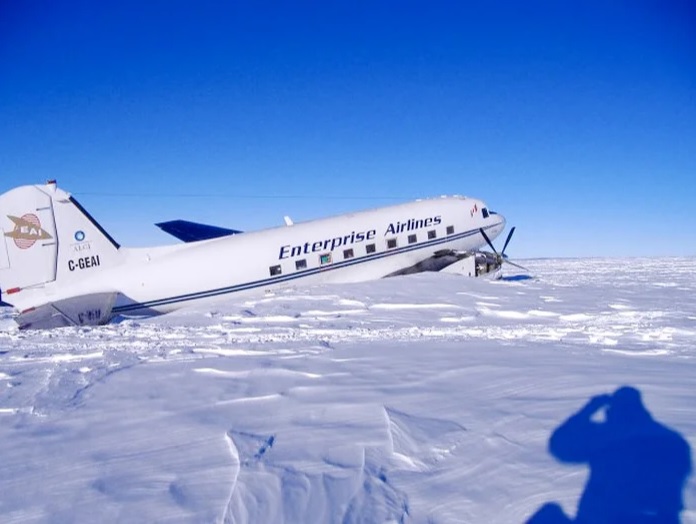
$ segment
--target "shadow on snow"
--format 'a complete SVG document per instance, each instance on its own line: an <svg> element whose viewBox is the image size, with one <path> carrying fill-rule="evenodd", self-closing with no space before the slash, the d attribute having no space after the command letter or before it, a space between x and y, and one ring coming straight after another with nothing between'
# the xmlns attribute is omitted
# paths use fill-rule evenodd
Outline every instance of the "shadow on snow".
<svg viewBox="0 0 696 524"><path fill-rule="evenodd" d="M528 520L527 524L591 523L596 524L675 524L680 522L680 513L683 508L682 491L686 480L691 471L690 446L679 433L655 421L643 404L639 390L626 386L620 388L611 395L601 395L591 398L588 403L559 426L553 433L549 442L549 452L561 462L576 464L587 463L590 469L589 478L579 502L575 519L568 517L557 503L546 503ZM603 414L604 421L596 420Z"/></svg>
<svg viewBox="0 0 696 524"><path fill-rule="evenodd" d="M520 274L518 275L503 276L499 279L502 281L523 281L532 280L535 278L531 276L524 274Z"/></svg>

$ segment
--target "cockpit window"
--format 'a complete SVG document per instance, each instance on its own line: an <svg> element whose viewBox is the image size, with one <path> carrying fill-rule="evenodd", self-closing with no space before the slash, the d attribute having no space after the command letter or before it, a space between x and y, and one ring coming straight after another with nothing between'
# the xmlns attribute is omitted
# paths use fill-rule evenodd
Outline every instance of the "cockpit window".
<svg viewBox="0 0 696 524"><path fill-rule="evenodd" d="M482 208L482 213L484 218L488 218L489 217L489 213L487 209L488 208Z"/></svg>

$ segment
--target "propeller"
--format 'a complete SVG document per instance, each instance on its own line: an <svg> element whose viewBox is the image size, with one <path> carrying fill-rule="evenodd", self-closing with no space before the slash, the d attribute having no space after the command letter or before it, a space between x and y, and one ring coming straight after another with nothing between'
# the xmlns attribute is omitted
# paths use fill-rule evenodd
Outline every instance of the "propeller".
<svg viewBox="0 0 696 524"><path fill-rule="evenodd" d="M499 254L493 244L483 228L480 228L480 232L496 256L497 262L500 266L504 262L523 270L528 272L528 269L518 264L513 262L508 259L507 255L505 255L505 251L513 235L516 228L512 227L507 237L502 250Z"/></svg>

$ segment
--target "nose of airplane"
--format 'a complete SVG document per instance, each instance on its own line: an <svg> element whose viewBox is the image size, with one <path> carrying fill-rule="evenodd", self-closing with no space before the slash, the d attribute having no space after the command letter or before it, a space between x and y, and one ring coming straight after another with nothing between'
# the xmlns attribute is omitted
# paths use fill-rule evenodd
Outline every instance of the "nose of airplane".
<svg viewBox="0 0 696 524"><path fill-rule="evenodd" d="M493 232L493 235L497 237L505 228L506 226L506 220L504 216L499 214L496 215L496 216L498 220L497 224L492 228Z"/></svg>

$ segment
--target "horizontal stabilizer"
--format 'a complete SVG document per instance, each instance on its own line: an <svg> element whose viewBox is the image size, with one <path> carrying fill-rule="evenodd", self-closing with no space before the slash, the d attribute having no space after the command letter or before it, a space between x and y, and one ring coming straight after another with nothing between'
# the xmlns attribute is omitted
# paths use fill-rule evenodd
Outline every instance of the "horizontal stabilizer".
<svg viewBox="0 0 696 524"><path fill-rule="evenodd" d="M155 224L160 229L186 243L223 237L242 233L242 231L204 224L183 220L172 220Z"/></svg>
<svg viewBox="0 0 696 524"><path fill-rule="evenodd" d="M25 310L15 319L21 329L50 329L58 327L94 325L99 325L108 322L111 317L111 312L117 293L95 293L61 300Z"/></svg>

